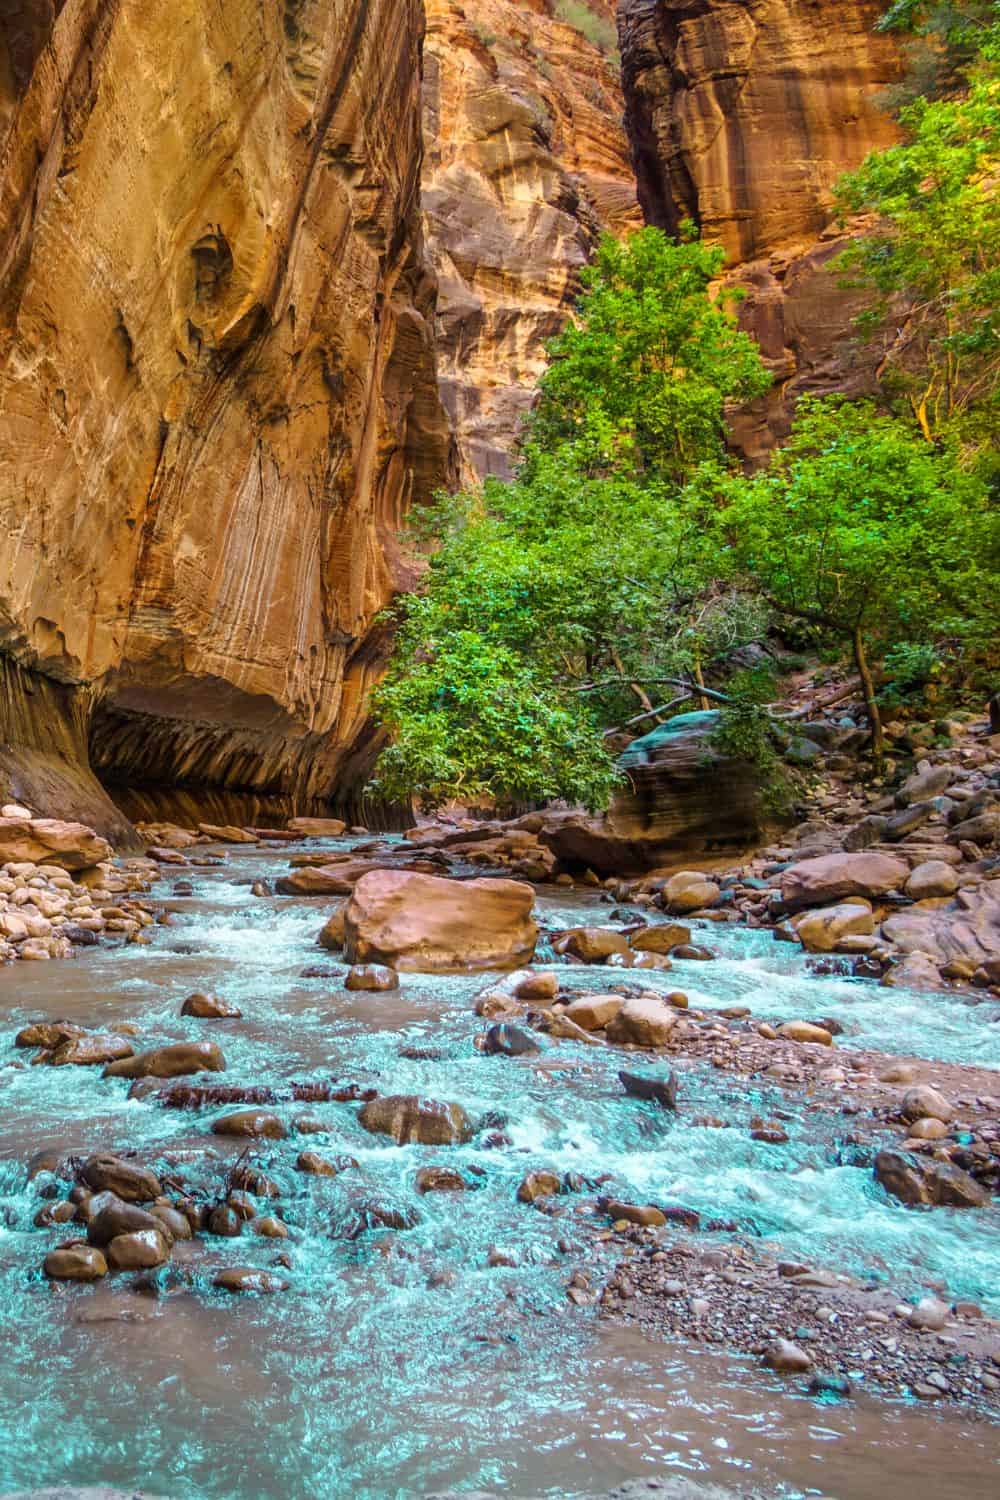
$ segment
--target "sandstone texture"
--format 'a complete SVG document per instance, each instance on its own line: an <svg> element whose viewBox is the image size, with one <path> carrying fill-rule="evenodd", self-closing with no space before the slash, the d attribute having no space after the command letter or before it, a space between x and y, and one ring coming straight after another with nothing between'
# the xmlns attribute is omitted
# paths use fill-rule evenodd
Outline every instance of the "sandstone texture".
<svg viewBox="0 0 1000 1500"><path fill-rule="evenodd" d="M531 406L533 385L545 366L544 344L562 329L579 289L579 275L602 229L618 233L641 223L628 144L622 124L621 86L614 57L614 5L611 0L589 0L589 37L560 18L570 10L552 0L427 0L424 99L425 156L422 194L427 244L439 279L438 338L440 385L457 441L464 480L508 472L521 419Z"/></svg>
<svg viewBox="0 0 1000 1500"><path fill-rule="evenodd" d="M394 538L405 512L447 478L449 441L437 390L432 341L434 286L422 252L419 206L422 5L416 0L81 0L18 9L3 21L0 115L4 168L0 199L0 528L17 542L0 550L0 616L5 732L0 778L33 807L73 812L114 835L122 826L87 770L88 757L105 778L263 789L303 799L360 779L373 751L364 698L379 669L385 634L374 617L409 575Z"/></svg>
<svg viewBox="0 0 1000 1500"><path fill-rule="evenodd" d="M674 231L685 217L697 222L707 240L724 245L735 282L749 289L739 319L758 339L777 380L773 391L734 420L733 440L750 458L760 458L786 433L794 397L802 392L863 391L873 379L878 350L860 351L852 322L862 305L857 292L841 288L829 264L843 244L833 223L832 187L838 177L896 138L892 118L878 107L879 96L901 76L902 56L896 40L873 29L884 8L879 0L823 0L793 6L768 0L621 0L620 23L627 122L634 153L640 199L648 221Z"/></svg>
<svg viewBox="0 0 1000 1500"><path fill-rule="evenodd" d="M345 913L345 954L350 963L390 965L400 971L438 972L517 968L531 961L538 931L531 914L535 895L528 884L502 879L478 879L462 882L400 871L379 870L363 876L354 888Z"/></svg>

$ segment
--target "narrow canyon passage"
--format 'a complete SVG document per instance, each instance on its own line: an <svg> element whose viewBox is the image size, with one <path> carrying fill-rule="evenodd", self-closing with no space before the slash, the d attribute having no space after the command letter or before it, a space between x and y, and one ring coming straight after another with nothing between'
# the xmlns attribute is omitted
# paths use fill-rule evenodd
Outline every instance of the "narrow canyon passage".
<svg viewBox="0 0 1000 1500"><path fill-rule="evenodd" d="M597 1179L619 1198L680 1204L703 1216L699 1239L736 1242L856 1276L915 1300L931 1285L1000 1311L1000 1209L911 1211L891 1201L845 1144L851 1121L679 1055L677 1115L621 1093L621 1050L541 1037L537 1056L480 1056L472 999L490 977L404 974L394 994L348 993L339 963L315 945L329 900L251 896L251 882L281 874L294 847L232 851L218 868L186 871L194 890L176 895L168 873L152 892L175 924L151 928L151 944L95 949L67 964L19 964L0 971L2 1154L0 1158L0 1423L8 1436L0 1460L0 1491L68 1481L140 1487L177 1500L416 1496L463 1487L520 1496L605 1494L614 1484L675 1471L768 1497L826 1493L847 1500L905 1492L911 1500L967 1500L992 1493L998 1433L990 1416L877 1398L859 1369L850 1401L807 1398L803 1383L703 1345L653 1341L602 1316L599 1302L566 1298L576 1272L597 1290L623 1252L595 1203ZM23 1024L60 1017L106 1029L133 1023L142 1047L209 1038L224 1049L227 1071L193 1081L272 1088L287 1138L252 1142L249 1162L272 1180L259 1212L281 1214L289 1239L207 1236L175 1245L172 1262L144 1295L118 1275L95 1286L52 1285L40 1265L66 1229L32 1224L61 1178L26 1171L33 1152L53 1150L58 1159L125 1150L195 1193L214 1194L245 1144L210 1133L221 1108L172 1109L93 1068L31 1067L12 1041ZM860 1047L1000 1067L1000 1007L807 974L802 954L762 933L704 923L698 935L719 957L643 975L644 986L684 990L703 1011L745 1005L761 1020L811 1014L839 1019L841 1057ZM462 1103L477 1129L470 1143L453 1146L397 1146L361 1129L356 1102L289 1103L291 1082L329 1081ZM536 913L548 928L607 917L598 895L542 887ZM270 1297L232 1297L211 1284L221 1266L276 1268L288 1287ZM535 1167L576 1175L551 1214L517 1201L518 1182ZM241 1007L242 1019L205 1021L178 1015L191 990L214 991ZM419 1193L415 1174L429 1164L459 1169L467 1191ZM790 1140L781 1146L750 1139L750 1116L780 1112ZM300 1151L354 1159L332 1178L295 1170ZM575 987L613 989L608 970L573 968ZM660 1237L667 1254L693 1236L671 1223Z"/></svg>

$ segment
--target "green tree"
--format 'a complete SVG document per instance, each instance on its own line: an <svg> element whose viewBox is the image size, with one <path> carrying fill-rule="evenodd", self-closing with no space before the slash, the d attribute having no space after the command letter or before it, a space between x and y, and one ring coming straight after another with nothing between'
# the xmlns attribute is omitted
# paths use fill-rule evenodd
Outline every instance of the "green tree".
<svg viewBox="0 0 1000 1500"><path fill-rule="evenodd" d="M641 706L643 719L655 708L647 691L699 673L702 659L761 631L761 611L736 591L708 587L699 535L705 505L724 466L725 402L753 397L769 383L755 346L708 293L722 256L694 241L674 243L655 230L643 230L623 244L605 238L588 273L577 319L556 342L515 481L441 501L427 522L436 537L423 589L401 605L397 651L373 702L391 741L376 767L376 787L388 796L415 794L431 804L451 797L541 800L562 796L596 807L606 804L617 778L605 731Z"/></svg>
<svg viewBox="0 0 1000 1500"><path fill-rule="evenodd" d="M761 590L776 612L808 622L850 646L862 683L877 763L883 755L883 735L870 657L896 643L926 640L940 633L970 639L995 633L995 602L1000 584L1000 512L981 469L956 444L928 444L909 421L880 413L870 402L802 401L788 445L776 452L768 470L751 478L730 477L723 486L725 502L717 517L717 546L736 573Z"/></svg>

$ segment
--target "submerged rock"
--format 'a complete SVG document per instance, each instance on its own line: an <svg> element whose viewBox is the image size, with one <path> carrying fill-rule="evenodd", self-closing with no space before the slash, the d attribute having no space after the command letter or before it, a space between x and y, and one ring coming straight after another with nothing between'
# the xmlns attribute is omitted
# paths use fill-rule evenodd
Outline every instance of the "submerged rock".
<svg viewBox="0 0 1000 1500"><path fill-rule="evenodd" d="M45 1257L43 1268L45 1275L51 1279L89 1282L99 1279L107 1274L108 1266L104 1255L99 1249L82 1243L76 1243L55 1249Z"/></svg>
<svg viewBox="0 0 1000 1500"><path fill-rule="evenodd" d="M537 1054L540 1050L537 1043L531 1035L519 1027L504 1022L490 1027L482 1037L477 1039L478 1049L486 1055L501 1055L510 1057Z"/></svg>
<svg viewBox="0 0 1000 1500"><path fill-rule="evenodd" d="M387 992L397 990L399 986L399 976L394 968L381 964L355 964L349 970L345 980L345 989L352 991Z"/></svg>
<svg viewBox="0 0 1000 1500"><path fill-rule="evenodd" d="M224 1018L242 1018L242 1012L239 1007L214 994L195 992L186 998L181 1009L181 1015L205 1019Z"/></svg>
<svg viewBox="0 0 1000 1500"><path fill-rule="evenodd" d="M608 928L584 926L564 930L555 937L552 945L555 952L561 955L567 954L587 964L600 964L616 953L627 958L631 952L628 941L622 933Z"/></svg>
<svg viewBox="0 0 1000 1500"><path fill-rule="evenodd" d="M646 1076L622 1070L617 1074L627 1094L654 1103L674 1112L677 1106L678 1080L675 1073L671 1071L665 1079Z"/></svg>
<svg viewBox="0 0 1000 1500"><path fill-rule="evenodd" d="M413 1095L400 1096L381 1096L366 1103L360 1112L359 1121L368 1132L388 1134L400 1145L413 1144L448 1145L459 1144L471 1138L472 1128L468 1115L460 1104L442 1102Z"/></svg>
<svg viewBox="0 0 1000 1500"><path fill-rule="evenodd" d="M241 1293L270 1294L286 1290L291 1285L288 1280L269 1272L252 1267L230 1267L216 1273L213 1278L213 1285L233 1294Z"/></svg>
<svg viewBox="0 0 1000 1500"><path fill-rule="evenodd" d="M990 1203L990 1194L966 1172L953 1164L890 1150L882 1150L875 1157L874 1173L877 1180L889 1194L910 1206L933 1205L960 1208L984 1207Z"/></svg>
<svg viewBox="0 0 1000 1500"><path fill-rule="evenodd" d="M283 1122L273 1113L255 1110L245 1110L217 1118L212 1125L212 1132L218 1135L253 1138L284 1139L287 1135L287 1129Z"/></svg>

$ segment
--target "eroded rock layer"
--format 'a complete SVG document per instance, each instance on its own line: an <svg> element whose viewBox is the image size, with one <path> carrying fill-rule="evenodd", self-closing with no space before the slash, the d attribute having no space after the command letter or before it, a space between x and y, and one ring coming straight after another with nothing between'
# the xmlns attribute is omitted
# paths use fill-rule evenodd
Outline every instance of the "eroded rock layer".
<svg viewBox="0 0 1000 1500"><path fill-rule="evenodd" d="M802 391L864 390L871 382L877 351L859 349L853 329L859 294L841 287L831 265L839 247L831 191L838 177L896 138L892 117L878 106L886 89L901 77L901 56L895 40L873 29L884 7L880 0L620 0L619 13L627 117L642 204L648 221L674 231L685 217L697 222L706 238L725 247L735 280L749 289L740 320L758 337L777 380L773 393L737 422L734 439L749 457L758 458L786 433L794 397Z"/></svg>
<svg viewBox="0 0 1000 1500"><path fill-rule="evenodd" d="M88 734L96 765L110 777L204 782L310 798L360 774L371 747L364 702L385 645L372 620L405 578L394 536L404 513L447 477L449 440L438 396L432 345L433 286L419 240L421 0L54 0L0 11L0 405L0 649L42 684L46 711L68 716L58 749L65 760ZM39 734L28 714L8 752L30 783Z"/></svg>
<svg viewBox="0 0 1000 1500"><path fill-rule="evenodd" d="M565 5L559 0L427 0L424 106L425 154L423 200L427 238L439 279L438 328L440 386L457 436L465 480L490 473L507 475L521 419L530 406L533 387L545 365L544 343L560 331L579 288L579 275L603 227L618 233L639 222L614 43L614 7L610 0ZM574 17L587 33L566 22Z"/></svg>

